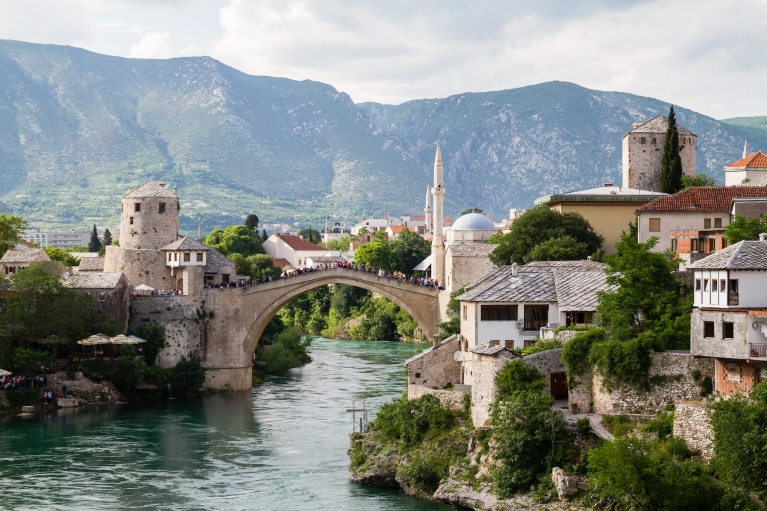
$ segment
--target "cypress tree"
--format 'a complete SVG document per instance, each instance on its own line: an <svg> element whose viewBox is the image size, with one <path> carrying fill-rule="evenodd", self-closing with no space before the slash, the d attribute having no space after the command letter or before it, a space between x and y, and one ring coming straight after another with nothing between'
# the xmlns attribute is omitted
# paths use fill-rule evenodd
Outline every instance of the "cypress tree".
<svg viewBox="0 0 767 511"><path fill-rule="evenodd" d="M676 193L682 189L682 165L680 153L679 137L675 119L673 104L670 108L668 119L668 127L665 139L661 165L660 186L660 191L666 193Z"/></svg>
<svg viewBox="0 0 767 511"><path fill-rule="evenodd" d="M102 247L101 241L98 238L96 225L94 223L93 229L88 247L89 252L100 252Z"/></svg>
<svg viewBox="0 0 767 511"><path fill-rule="evenodd" d="M112 245L112 237L111 233L108 228L104 230L103 240L103 244L102 248L105 250L106 247Z"/></svg>
<svg viewBox="0 0 767 511"><path fill-rule="evenodd" d="M267 231L266 233L265 227L262 231L261 240L263 242L265 242L268 238Z"/></svg>

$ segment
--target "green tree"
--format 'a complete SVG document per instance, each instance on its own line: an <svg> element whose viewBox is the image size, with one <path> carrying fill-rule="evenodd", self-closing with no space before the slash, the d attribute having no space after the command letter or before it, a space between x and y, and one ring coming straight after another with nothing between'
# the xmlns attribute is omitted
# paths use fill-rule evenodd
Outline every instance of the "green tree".
<svg viewBox="0 0 767 511"><path fill-rule="evenodd" d="M259 223L259 219L257 215L253 214L249 214L246 218L244 225L249 229L256 231L257 231Z"/></svg>
<svg viewBox="0 0 767 511"><path fill-rule="evenodd" d="M89 243L88 248L89 252L101 252L102 244L98 237L96 225L94 224Z"/></svg>
<svg viewBox="0 0 767 511"><path fill-rule="evenodd" d="M64 266L79 266L81 260L75 257L71 253L59 248L53 247L45 247L44 250L53 261L57 261L61 262Z"/></svg>
<svg viewBox="0 0 767 511"><path fill-rule="evenodd" d="M391 243L391 247L393 255L396 261L396 269L407 274L411 274L414 268L431 253L431 244L418 234L407 229L403 229L397 239Z"/></svg>
<svg viewBox="0 0 767 511"><path fill-rule="evenodd" d="M369 242L359 247L355 254L355 261L359 264L364 264L368 267L382 268L388 271L393 269L397 262L396 258L389 243L385 232L381 231L377 231Z"/></svg>
<svg viewBox="0 0 767 511"><path fill-rule="evenodd" d="M727 240L729 244L734 244L744 240L758 240L760 233L767 232L767 225L764 224L762 218L757 218L747 219L742 215L736 215L731 222L724 230L724 236Z"/></svg>
<svg viewBox="0 0 767 511"><path fill-rule="evenodd" d="M11 245L15 244L22 240L21 235L24 230L27 226L27 222L23 217L13 216L7 213L2 213L0 216L0 257L2 257Z"/></svg>
<svg viewBox="0 0 767 511"><path fill-rule="evenodd" d="M539 244L532 249L528 257L530 261L548 261L571 260L577 260L586 259L590 253L589 248L586 244L578 241L571 236L566 235L558 238L552 238Z"/></svg>
<svg viewBox="0 0 767 511"><path fill-rule="evenodd" d="M331 240L324 245L330 250L336 251L342 251L346 252L349 251L350 245L352 238L349 236L344 236L337 240Z"/></svg>
<svg viewBox="0 0 767 511"><path fill-rule="evenodd" d="M237 254L247 257L252 255L265 253L261 241L257 232L248 228L243 225L228 226L224 229L217 228L212 231L205 240L205 244L221 252L226 255Z"/></svg>
<svg viewBox="0 0 767 511"><path fill-rule="evenodd" d="M681 190L683 185L682 180L682 164L680 152L684 147L679 145L679 139L678 130L676 124L674 109L672 104L670 108L668 119L668 126L665 139L661 164L660 187L661 192L672 194Z"/></svg>
<svg viewBox="0 0 767 511"><path fill-rule="evenodd" d="M268 374L282 374L293 368L299 367L311 361L311 358L307 351L311 343L311 338L303 335L293 328L288 328L278 334L272 346L265 348L261 348L257 355L257 359L265 364L265 372Z"/></svg>
<svg viewBox="0 0 767 511"><path fill-rule="evenodd" d="M471 207L473 208L469 208L462 211L459 216L462 216L471 213L483 213L483 210L475 207Z"/></svg>
<svg viewBox="0 0 767 511"><path fill-rule="evenodd" d="M20 347L13 350L11 369L17 375L22 375L33 376L41 373L41 366L48 366L53 360L53 355L49 352Z"/></svg>
<svg viewBox="0 0 767 511"><path fill-rule="evenodd" d="M586 244L585 255L591 254L601 247L604 238L595 233L589 222L577 213L560 213L545 206L539 206L528 211L516 220L511 231L497 238L499 245L491 254L490 259L497 266L509 265L513 262L524 263L531 260L531 253L535 247L550 240L569 236L579 243Z"/></svg>
<svg viewBox="0 0 767 511"><path fill-rule="evenodd" d="M464 287L452 292L446 310L448 321L439 324L440 334L440 338L444 340L452 335L459 334L460 332L460 304L459 297L466 292Z"/></svg>
<svg viewBox="0 0 767 511"><path fill-rule="evenodd" d="M517 359L507 363L495 374L495 384L498 394L499 399L505 399L511 397L515 392L528 391L542 391L546 386L545 375L535 367L525 365L521 359Z"/></svg>
<svg viewBox="0 0 767 511"><path fill-rule="evenodd" d="M303 237L304 240L317 244L321 242L321 237L320 233L316 230L310 227L300 230L298 233L299 236Z"/></svg>
<svg viewBox="0 0 767 511"><path fill-rule="evenodd" d="M262 231L261 237L261 241L262 243L264 242L268 239L268 235L265 228Z"/></svg>
<svg viewBox="0 0 767 511"><path fill-rule="evenodd" d="M190 395L197 394L201 386L205 383L207 370L202 365L200 358L197 356L192 356L188 359L182 356L180 361L170 370L166 372L173 389L181 394Z"/></svg>
<svg viewBox="0 0 767 511"><path fill-rule="evenodd" d="M160 351L168 345L165 336L165 328L154 321L153 323L141 323L136 329L136 336L147 341L143 346L144 354L147 365L154 366L156 358Z"/></svg>
<svg viewBox="0 0 767 511"><path fill-rule="evenodd" d="M712 186L716 186L716 180L708 175L704 173L700 173L693 177L683 175L681 179L682 185L682 189L693 187Z"/></svg>
<svg viewBox="0 0 767 511"><path fill-rule="evenodd" d="M103 235L103 248L102 252L104 251L106 247L112 245L113 241L112 236L110 230L106 228Z"/></svg>

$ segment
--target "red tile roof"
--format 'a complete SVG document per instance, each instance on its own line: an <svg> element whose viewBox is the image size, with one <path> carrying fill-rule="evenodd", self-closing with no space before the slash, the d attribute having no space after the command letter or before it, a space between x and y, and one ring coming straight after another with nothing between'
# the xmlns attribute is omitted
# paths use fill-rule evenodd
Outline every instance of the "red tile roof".
<svg viewBox="0 0 767 511"><path fill-rule="evenodd" d="M728 165L727 168L767 168L767 155L760 151L757 152L753 153L742 159Z"/></svg>
<svg viewBox="0 0 767 511"><path fill-rule="evenodd" d="M290 247L294 250L304 250L323 251L327 251L327 249L319 246L308 241L304 240L297 236L277 233L276 236L284 242Z"/></svg>
<svg viewBox="0 0 767 511"><path fill-rule="evenodd" d="M273 259L273 265L278 268L293 267L291 263L287 260L283 258L275 258L277 259Z"/></svg>
<svg viewBox="0 0 767 511"><path fill-rule="evenodd" d="M692 187L672 195L663 196L648 203L637 209L637 212L650 211L730 211L732 199L736 197L767 197L767 186L755 186L751 187L741 186L722 187L710 186L708 187Z"/></svg>
<svg viewBox="0 0 767 511"><path fill-rule="evenodd" d="M416 232L415 230L409 227L401 226L389 226L389 227L393 233L400 233L403 229L407 228L408 230L412 232Z"/></svg>

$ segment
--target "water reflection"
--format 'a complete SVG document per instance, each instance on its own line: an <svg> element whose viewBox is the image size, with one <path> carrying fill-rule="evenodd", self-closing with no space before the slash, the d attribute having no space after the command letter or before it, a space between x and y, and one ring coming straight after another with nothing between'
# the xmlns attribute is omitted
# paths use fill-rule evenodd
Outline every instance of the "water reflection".
<svg viewBox="0 0 767 511"><path fill-rule="evenodd" d="M0 509L151 509L360 510L442 510L450 508L407 497L400 492L357 485L349 478L346 453L352 418L345 411L354 399L363 400L374 409L404 391L403 361L424 348L408 344L316 340L313 349L314 362L286 376L274 378L253 391L212 396L202 399L178 399L141 407L128 405L59 410L47 418L40 412L31 419L3 416L0 420Z"/></svg>

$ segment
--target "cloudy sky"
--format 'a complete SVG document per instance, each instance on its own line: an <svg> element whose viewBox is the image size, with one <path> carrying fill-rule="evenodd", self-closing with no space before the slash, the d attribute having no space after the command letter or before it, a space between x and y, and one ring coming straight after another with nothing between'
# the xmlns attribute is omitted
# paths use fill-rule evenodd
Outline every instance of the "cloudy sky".
<svg viewBox="0 0 767 511"><path fill-rule="evenodd" d="M763 0L470 0L368 0L5 0L0 7L0 38L78 46L100 53L137 58L162 58L209 55L247 73L324 81L350 94L355 101L401 102L416 98L441 97L463 92L506 89L553 80L571 81L590 88L628 92L658 98L719 118L767 114L767 2Z"/></svg>

